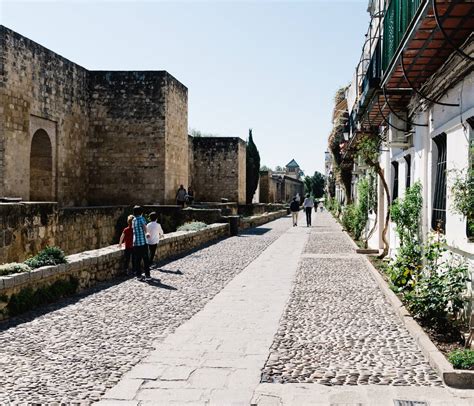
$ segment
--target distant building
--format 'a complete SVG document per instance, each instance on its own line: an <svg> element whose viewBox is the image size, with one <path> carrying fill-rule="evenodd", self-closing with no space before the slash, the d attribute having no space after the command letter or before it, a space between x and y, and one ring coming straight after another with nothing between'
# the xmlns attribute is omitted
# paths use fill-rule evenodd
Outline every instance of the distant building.
<svg viewBox="0 0 474 406"><path fill-rule="evenodd" d="M285 167L285 171L274 171L268 170L260 172L260 203L283 203L291 201L294 196L298 194L302 197L304 193L304 183L299 179L304 175L296 161L293 158Z"/></svg>

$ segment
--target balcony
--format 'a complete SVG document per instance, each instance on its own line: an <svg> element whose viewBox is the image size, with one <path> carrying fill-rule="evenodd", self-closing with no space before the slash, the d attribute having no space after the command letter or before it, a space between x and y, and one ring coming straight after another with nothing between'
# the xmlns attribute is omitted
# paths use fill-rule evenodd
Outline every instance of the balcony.
<svg viewBox="0 0 474 406"><path fill-rule="evenodd" d="M387 89L410 89L414 87L419 89L432 74L437 71L452 53L465 42L474 30L474 1L468 1L436 0L436 13L433 7L432 0L391 0L387 6L383 23L382 70L382 84ZM402 66L402 60L405 66L406 79ZM441 29L434 14L437 14Z"/></svg>
<svg viewBox="0 0 474 406"><path fill-rule="evenodd" d="M361 95L359 101L359 107L358 111L363 113L368 104L372 97L372 96L379 86L381 77L381 51L380 42L378 42L376 46L373 54L362 82L361 89L362 87Z"/></svg>
<svg viewBox="0 0 474 406"><path fill-rule="evenodd" d="M420 14L422 7L428 0L391 0L388 5L385 12L385 17L383 23L383 41L382 64L382 69L385 72L391 63L408 31L413 25L416 19L415 18Z"/></svg>

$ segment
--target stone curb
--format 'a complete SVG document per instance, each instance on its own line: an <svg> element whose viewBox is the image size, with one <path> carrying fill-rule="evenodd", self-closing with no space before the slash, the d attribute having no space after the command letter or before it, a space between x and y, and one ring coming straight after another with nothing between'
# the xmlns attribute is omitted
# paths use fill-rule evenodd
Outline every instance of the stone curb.
<svg viewBox="0 0 474 406"><path fill-rule="evenodd" d="M388 301L392 306L408 331L416 341L429 363L439 374L446 385L458 389L474 389L474 371L456 370L436 346L418 323L410 314L396 294L390 289L387 283L370 261L364 254L357 254L363 257L372 276ZM341 231L348 237L355 248L359 248L355 242L345 230Z"/></svg>

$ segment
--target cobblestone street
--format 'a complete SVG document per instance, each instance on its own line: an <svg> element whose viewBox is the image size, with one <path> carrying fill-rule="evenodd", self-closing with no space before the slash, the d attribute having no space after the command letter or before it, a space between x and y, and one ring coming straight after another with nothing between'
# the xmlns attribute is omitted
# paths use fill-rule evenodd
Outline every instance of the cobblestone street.
<svg viewBox="0 0 474 406"><path fill-rule="evenodd" d="M162 282L147 284L130 279L104 289L40 316L21 323L0 326L0 404L23 402L81 402L85 404L95 401L126 372L153 348L153 342L166 336L196 313L237 274L241 271L265 249L289 228L289 220L279 220L246 232L238 237L229 238L162 266L160 270L151 273Z"/></svg>
<svg viewBox="0 0 474 406"><path fill-rule="evenodd" d="M427 362L416 342L404 326L372 277L365 261L355 253L354 245L331 216L318 212L311 228L303 227L301 217L299 227L290 227L290 218L283 218L249 231L238 237L229 238L162 265L152 273L155 282L147 284L133 280L126 280L48 309L42 314L32 314L3 326L0 335L0 404L47 403L89 404L95 401L104 406L179 405L393 405L393 399L428 401L430 406L452 406L473 405L471 391L457 392L447 388Z"/></svg>
<svg viewBox="0 0 474 406"><path fill-rule="evenodd" d="M340 226L327 215L319 215L317 226L312 228L297 275L293 292L283 317L268 360L263 371L262 382L289 383L319 383L327 385L364 385L371 384L392 385L439 386L443 383L426 361L414 339L405 328L371 276L364 260L355 251L354 246L347 236L340 232Z"/></svg>

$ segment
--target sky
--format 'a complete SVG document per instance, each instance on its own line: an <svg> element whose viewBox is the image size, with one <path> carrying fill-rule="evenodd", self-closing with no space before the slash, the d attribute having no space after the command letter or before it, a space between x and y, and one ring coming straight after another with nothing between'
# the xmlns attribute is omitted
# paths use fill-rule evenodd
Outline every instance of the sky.
<svg viewBox="0 0 474 406"><path fill-rule="evenodd" d="M340 87L349 84L359 58L364 37L368 25L367 0L338 1L334 0L293 0L289 1L251 0L176 0L172 1L74 0L0 0L0 23L90 70L166 70L188 88L189 106L188 127L193 129L222 136L237 136L247 140L249 127L253 129L253 137L261 155L261 164L271 167L283 166L294 158L307 175L324 171L324 155L330 130L334 93Z"/></svg>

